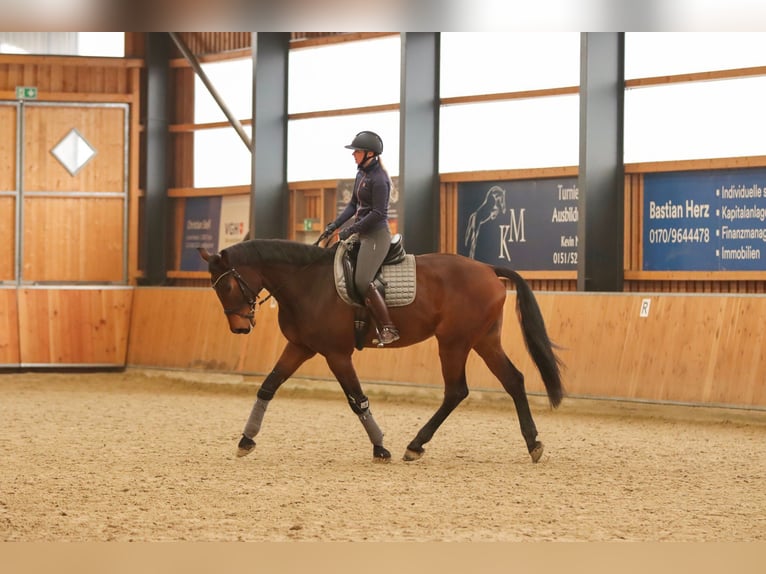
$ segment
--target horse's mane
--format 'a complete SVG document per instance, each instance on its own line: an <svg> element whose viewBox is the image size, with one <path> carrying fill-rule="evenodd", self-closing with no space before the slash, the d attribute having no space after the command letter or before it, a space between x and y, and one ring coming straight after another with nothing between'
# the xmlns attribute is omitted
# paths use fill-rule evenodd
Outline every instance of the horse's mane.
<svg viewBox="0 0 766 574"><path fill-rule="evenodd" d="M227 256L230 265L245 264L257 265L263 263L283 263L291 265L302 266L323 262L332 262L335 254L337 244L330 249L282 239L253 239L240 242L228 247L221 252Z"/></svg>

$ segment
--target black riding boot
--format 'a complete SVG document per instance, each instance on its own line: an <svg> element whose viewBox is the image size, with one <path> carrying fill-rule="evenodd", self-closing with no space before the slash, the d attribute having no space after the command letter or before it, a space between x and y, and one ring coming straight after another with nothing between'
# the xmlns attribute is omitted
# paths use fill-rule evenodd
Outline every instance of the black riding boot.
<svg viewBox="0 0 766 574"><path fill-rule="evenodd" d="M384 299L372 283L368 287L365 296L365 303L367 307L371 312L379 328L379 336L381 344L389 344L394 342L400 338L398 329L393 325L389 315L388 309Z"/></svg>

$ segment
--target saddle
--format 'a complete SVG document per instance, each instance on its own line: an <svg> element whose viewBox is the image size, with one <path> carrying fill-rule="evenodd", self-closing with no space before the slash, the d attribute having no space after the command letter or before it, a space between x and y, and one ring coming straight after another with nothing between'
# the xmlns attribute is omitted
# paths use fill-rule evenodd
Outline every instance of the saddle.
<svg viewBox="0 0 766 574"><path fill-rule="evenodd" d="M376 288L381 294L389 307L406 306L414 301L416 280L415 267L415 257L405 252L401 234L395 234L392 238L387 255L373 281ZM336 290L340 298L346 303L354 307L354 319L356 348L362 350L366 334L369 325L367 308L364 303L363 294L358 293L355 286L354 277L360 243L355 235L347 241L339 243L334 260L334 275Z"/></svg>

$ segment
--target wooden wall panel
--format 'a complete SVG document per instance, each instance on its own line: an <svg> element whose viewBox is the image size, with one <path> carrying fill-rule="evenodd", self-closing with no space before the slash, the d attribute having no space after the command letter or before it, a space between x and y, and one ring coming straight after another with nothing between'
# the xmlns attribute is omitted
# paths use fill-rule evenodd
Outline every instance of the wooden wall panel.
<svg viewBox="0 0 766 574"><path fill-rule="evenodd" d="M712 402L734 402L740 404L766 404L766 372L763 366L765 358L763 351L766 340L766 323L763 319L766 308L766 299L759 297L734 297L723 300L718 313L717 322L714 326L717 344L708 360L710 364L705 383L705 400ZM719 384L724 380L727 384Z"/></svg>
<svg viewBox="0 0 766 574"><path fill-rule="evenodd" d="M659 295L560 293L537 293L537 297L551 338L563 347L559 354L568 365L563 375L567 392L576 396L766 408L766 323L766 297ZM246 336L230 334L214 293L205 290L193 289L141 288L137 292L130 338L129 365L175 368L199 368L265 375L271 370L285 342L277 326L277 309L268 304L258 309L256 330ZM361 381L408 383L442 386L436 342L432 339L405 349L366 349L354 355L355 364ZM526 350L514 311L514 292L509 292L505 308L503 342L508 356L525 375L527 391L544 394L544 386ZM501 386L474 352L468 359L467 374L470 389L501 390ZM333 379L322 357L314 357L300 368L295 376ZM649 317L639 316L643 300L650 300ZM188 306L196 306L193 326L186 317ZM161 341L166 352L156 349Z"/></svg>
<svg viewBox="0 0 766 574"><path fill-rule="evenodd" d="M252 43L252 34L249 32L181 32L179 35L194 54L198 56L206 54L217 54L229 51L246 49L251 47Z"/></svg>
<svg viewBox="0 0 766 574"><path fill-rule="evenodd" d="M194 171L193 167L194 157L194 133L172 133L170 139L173 158L171 159L172 165L170 170L172 187L183 188L193 188Z"/></svg>
<svg viewBox="0 0 766 574"><path fill-rule="evenodd" d="M124 198L89 198L27 197L24 201L24 213L22 277L26 281L84 281L119 282L123 281L124 209Z"/></svg>
<svg viewBox="0 0 766 574"><path fill-rule="evenodd" d="M170 135L170 144L172 152L169 158L169 171L171 175L170 187L181 188L191 188L194 184L194 153L195 133L187 131L178 132L172 131ZM171 90L175 95L171 113L173 124L184 124L193 125L195 117L195 73L191 67L171 70Z"/></svg>
<svg viewBox="0 0 766 574"><path fill-rule="evenodd" d="M569 391L578 395L616 397L657 401L756 406L766 407L762 390L766 374L766 357L757 352L766 342L761 313L766 312L766 297L659 295L571 295L539 295L556 299L556 312L546 314L550 333L570 349L563 355L570 365L567 375ZM644 299L651 301L649 317L638 316ZM596 306L575 303L583 298L596 300Z"/></svg>
<svg viewBox="0 0 766 574"><path fill-rule="evenodd" d="M0 196L0 247L0 281L15 281L15 256L16 208L16 198L12 196Z"/></svg>
<svg viewBox="0 0 766 574"><path fill-rule="evenodd" d="M24 182L25 192L37 191L106 192L123 193L125 189L125 124L125 110L120 107L111 108L34 106L25 108L25 132L24 151L25 157ZM50 152L73 128L77 129L97 152L86 166L73 176L64 167Z"/></svg>
<svg viewBox="0 0 766 574"><path fill-rule="evenodd" d="M14 106L3 106L0 106L0 191L11 191L17 189L16 178L17 118L17 108Z"/></svg>
<svg viewBox="0 0 766 574"><path fill-rule="evenodd" d="M624 270L639 270L641 257L640 251L641 241L641 213L643 176L636 174L627 174L625 178L624 191Z"/></svg>
<svg viewBox="0 0 766 574"><path fill-rule="evenodd" d="M128 59L102 59L83 57L55 56L3 55L3 62L0 62L0 91L14 92L16 85L37 86L40 99L52 93L76 93L89 98L96 98L100 94L128 94L131 90L129 83L129 77L132 69L143 65L142 60Z"/></svg>
<svg viewBox="0 0 766 574"><path fill-rule="evenodd" d="M440 183L440 248L440 252L457 253L457 182Z"/></svg>
<svg viewBox="0 0 766 574"><path fill-rule="evenodd" d="M278 327L278 307L270 301L256 309L256 327L249 335L245 336L232 334L226 329L228 338L239 337L245 339L245 353L241 363L241 372L254 372L266 374L270 372L281 354L286 342ZM330 378L329 369L322 358L314 358L306 368L306 377L315 372L322 373L325 378ZM216 297L212 296L218 310L215 322L223 322L228 326Z"/></svg>
<svg viewBox="0 0 766 574"><path fill-rule="evenodd" d="M94 289L72 288L23 288L18 290L18 304L20 361L23 366L76 366L81 365L124 366L126 359L133 288L102 288Z"/></svg>
<svg viewBox="0 0 766 574"><path fill-rule="evenodd" d="M19 335L19 328L17 306L17 294L15 288L0 288L0 367L16 367L20 362Z"/></svg>
<svg viewBox="0 0 766 574"><path fill-rule="evenodd" d="M0 106L0 247L0 281L11 281L15 279L15 266L16 198L13 194L17 191L16 174L17 166L16 162L17 108L13 106Z"/></svg>
<svg viewBox="0 0 766 574"><path fill-rule="evenodd" d="M221 371L236 371L241 369L241 362L248 339L231 334L217 298L211 288L192 289L141 287L135 290L129 340L128 363L135 366L190 369L207 369Z"/></svg>

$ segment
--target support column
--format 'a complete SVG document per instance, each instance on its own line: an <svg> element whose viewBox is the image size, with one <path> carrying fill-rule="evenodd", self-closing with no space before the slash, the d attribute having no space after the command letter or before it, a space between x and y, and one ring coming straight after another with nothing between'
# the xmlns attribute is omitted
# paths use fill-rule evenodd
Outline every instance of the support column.
<svg viewBox="0 0 766 574"><path fill-rule="evenodd" d="M170 180L169 159L169 134L168 127L170 122L169 77L169 65L171 46L171 39L166 32L146 33L146 109L145 164L145 179L144 234L140 239L145 255L145 275L144 284L160 285L166 282L167 262L167 224L168 201L167 194Z"/></svg>
<svg viewBox="0 0 766 574"><path fill-rule="evenodd" d="M439 33L402 33L401 93L400 110L400 170L399 179L403 207L400 214L400 226L407 251L415 254L439 251L439 198L438 151L440 98L439 91L440 38Z"/></svg>
<svg viewBox="0 0 766 574"><path fill-rule="evenodd" d="M613 33L582 33L581 47L580 112L579 206L578 242L578 291L623 291L624 197L623 136L624 98L624 32Z"/></svg>
<svg viewBox="0 0 766 574"><path fill-rule="evenodd" d="M252 36L253 64L253 133L250 238L287 238L288 203L286 174L287 154L287 89L288 77L289 33L273 32L253 32Z"/></svg>

